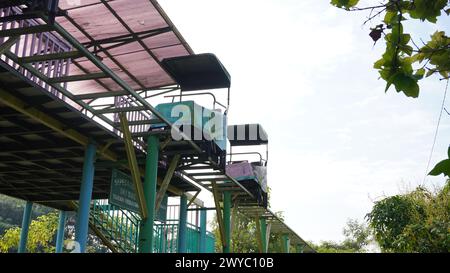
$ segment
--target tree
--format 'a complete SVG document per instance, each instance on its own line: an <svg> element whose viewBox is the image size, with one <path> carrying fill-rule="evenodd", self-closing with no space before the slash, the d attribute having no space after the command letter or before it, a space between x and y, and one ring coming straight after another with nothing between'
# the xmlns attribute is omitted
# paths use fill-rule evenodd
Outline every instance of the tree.
<svg viewBox="0 0 450 273"><path fill-rule="evenodd" d="M58 214L52 211L51 213L44 215L39 216L37 219L32 221L30 225L27 244L27 250L34 253L37 252L46 252L44 253L54 252L54 248L53 241L57 230L58 218ZM19 244L21 228L19 227L14 227L7 230L0 238L0 252L9 252L16 251Z"/></svg>
<svg viewBox="0 0 450 273"><path fill-rule="evenodd" d="M420 253L439 252L450 252L450 183L448 180L445 186L438 193L434 194L422 187L419 187L410 193L388 197L376 202L372 210L367 216L369 222L375 236L375 239L384 252L416 252Z"/></svg>
<svg viewBox="0 0 450 273"><path fill-rule="evenodd" d="M238 211L233 211L233 217L231 235L231 246L232 252L239 253L257 253L258 251L256 237L256 224L254 220L248 218ZM216 252L222 252L222 243L219 229L216 216L215 215L212 222L213 232L215 236L216 240L215 245Z"/></svg>
<svg viewBox="0 0 450 273"><path fill-rule="evenodd" d="M233 253L259 253L256 226L256 219L251 219L246 216L237 210L233 210L231 236L231 249ZM284 250L282 243L282 237L278 234L271 233L269 239L269 244L268 248L270 253L282 253ZM215 243L215 248L216 252L222 252L222 245L221 238L216 216L215 215L211 223L216 240ZM281 219L283 220L283 212L276 212L275 214Z"/></svg>
<svg viewBox="0 0 450 273"><path fill-rule="evenodd" d="M3 195L0 194L0 234L3 234L6 230L16 226L20 226L22 222L22 218L25 205L24 201ZM32 219L35 219L37 217L48 213L54 211L54 210L47 207L41 205L35 204L32 211Z"/></svg>
<svg viewBox="0 0 450 273"><path fill-rule="evenodd" d="M436 23L440 15L445 13L450 15L449 0L386 0L377 5L366 7L356 7L360 0L332 0L331 4L350 11L361 11L370 10L370 15L365 23L375 20L379 16L383 16L382 21L371 29L370 36L376 43L383 35L386 43L386 49L381 59L374 64L374 68L378 70L381 78L386 81L386 92L393 84L397 92L403 92L406 96L413 97L418 97L420 89L418 83L419 80L434 74L440 74L443 79L448 79L450 71L450 38L446 35L444 31L437 31L433 34L428 42L424 42L420 47L410 34L404 31L403 22L406 20L414 20L427 21L432 23ZM420 64L415 67L412 64Z"/></svg>
<svg viewBox="0 0 450 273"><path fill-rule="evenodd" d="M436 23L441 15L450 15L450 0L385 0L376 5L363 7L358 7L360 0L331 0L331 5L350 11L370 11L368 19L364 23L372 22L380 17L384 19L376 23L375 27L371 28L370 36L376 43L383 35L387 47L381 58L375 62L374 67L379 72L380 76L386 83L385 93L393 85L397 92L403 92L406 96L415 98L419 96L420 88L419 81L426 77L438 74L441 80L449 80L450 70L450 39L444 31L437 31L430 35L429 41L424 41L419 45L417 37L413 38L410 33L405 32L403 22L407 20ZM440 173L450 174L450 160L440 166ZM436 176L437 171L429 174Z"/></svg>
<svg viewBox="0 0 450 273"><path fill-rule="evenodd" d="M367 224L363 222L361 223L355 219L349 219L346 225L343 230L343 233L345 237L344 241L340 242L328 241L323 241L317 245L312 244L316 250L320 253L355 253L366 252L366 248L372 240L371 231Z"/></svg>

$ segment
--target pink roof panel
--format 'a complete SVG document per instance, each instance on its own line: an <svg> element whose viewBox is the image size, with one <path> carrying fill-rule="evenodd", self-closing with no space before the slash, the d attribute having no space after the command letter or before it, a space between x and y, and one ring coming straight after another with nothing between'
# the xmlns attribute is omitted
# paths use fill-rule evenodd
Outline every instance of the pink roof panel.
<svg viewBox="0 0 450 273"><path fill-rule="evenodd" d="M67 16L57 17L57 22L62 26L73 36L95 54L123 80L136 90L144 90L176 84L166 71L161 67L160 63L164 58L189 55L193 54L192 50L175 28L157 2L153 0L112 0L108 1L92 0L81 0L79 5L71 4L75 1L60 1L60 8L67 11ZM116 83L109 79L92 80L69 83L68 88L73 94L80 94L120 90ZM100 72L98 68L84 57L75 60L68 75L75 75Z"/></svg>

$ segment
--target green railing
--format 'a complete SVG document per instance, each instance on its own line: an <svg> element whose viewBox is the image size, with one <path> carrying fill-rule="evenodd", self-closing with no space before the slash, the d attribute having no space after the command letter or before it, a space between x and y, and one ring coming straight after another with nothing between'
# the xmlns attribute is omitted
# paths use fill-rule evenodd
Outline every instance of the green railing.
<svg viewBox="0 0 450 273"><path fill-rule="evenodd" d="M111 204L106 200L94 200L92 206L90 214L92 223L115 248L120 252L134 253L138 252L139 230L141 220L139 215L130 211L124 210L117 206ZM161 222L155 222L154 229L154 253L176 253L178 245L178 220L169 220L165 223ZM186 251L189 253L200 253L200 231L198 227L188 222L187 231L187 247ZM211 233L207 231L206 240L206 253L213 253L215 248L215 236Z"/></svg>
<svg viewBox="0 0 450 273"><path fill-rule="evenodd" d="M155 242L154 249L156 253L176 253L178 245L178 221L173 220L165 224L159 224L155 225ZM187 239L187 253L200 253L200 232L199 227L189 223L187 225L186 241ZM213 234L207 231L206 240L206 253L214 253L215 247L215 238Z"/></svg>
<svg viewBox="0 0 450 273"><path fill-rule="evenodd" d="M91 214L91 220L99 231L121 252L134 253L138 251L139 229L140 225L140 219L138 215L132 212L124 210L114 205L109 204L107 200L94 200L92 206L90 216Z"/></svg>

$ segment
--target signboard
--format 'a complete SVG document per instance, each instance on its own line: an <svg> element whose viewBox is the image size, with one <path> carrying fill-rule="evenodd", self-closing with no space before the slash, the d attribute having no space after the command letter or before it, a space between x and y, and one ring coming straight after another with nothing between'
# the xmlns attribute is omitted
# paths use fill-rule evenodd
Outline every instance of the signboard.
<svg viewBox="0 0 450 273"><path fill-rule="evenodd" d="M140 209L138 204L134 187L133 183L130 176L118 170L113 169L112 173L110 194L109 198L109 202L114 205L118 206L122 208L136 213L140 213Z"/></svg>
<svg viewBox="0 0 450 273"><path fill-rule="evenodd" d="M112 174L111 183L111 187L109 199L109 203L118 206L122 208L136 213L140 213L140 209L138 204L134 186L132 180L130 176L116 169L113 169ZM167 210L168 197L166 193L161 203L160 208L158 212L155 216L156 219L164 221L166 217Z"/></svg>

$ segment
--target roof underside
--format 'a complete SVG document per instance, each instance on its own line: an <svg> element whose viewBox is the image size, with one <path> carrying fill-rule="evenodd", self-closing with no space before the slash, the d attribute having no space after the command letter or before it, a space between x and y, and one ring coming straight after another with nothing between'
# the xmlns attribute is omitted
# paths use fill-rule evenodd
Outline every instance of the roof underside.
<svg viewBox="0 0 450 273"><path fill-rule="evenodd" d="M231 84L231 80L230 75L224 66L214 54L208 53L202 54L168 58L163 60L162 65L179 84L182 91L192 91L223 88L230 88Z"/></svg>
<svg viewBox="0 0 450 273"><path fill-rule="evenodd" d="M163 69L160 65L161 61L166 58L182 56L193 54L192 50L175 28L156 1L146 0L111 0L107 1L95 0L85 0L79 5L74 5L69 1L60 1L60 8L68 12L65 16L57 17L56 21L81 43L97 56L122 79L135 90L144 90L176 84L174 80ZM67 89L75 94L111 91L121 91L120 87L110 78L69 83ZM93 63L86 58L81 58L74 61L75 65L71 67L70 75L102 72Z"/></svg>
<svg viewBox="0 0 450 273"><path fill-rule="evenodd" d="M33 118L17 111L4 104L2 95L0 106L0 193L26 200L37 202L60 209L69 209L63 201L76 200L79 198L85 147L37 121ZM4 62L0 60L0 91L5 92L26 103L26 109L35 109L51 116L59 122L66 125L68 129L72 129L92 139L100 146L110 143L109 149L122 159L126 159L126 154L123 141L116 135L99 124L89 119L79 111L9 68ZM108 198L109 194L112 168L117 167L110 164L102 164L103 160L100 156L96 165L93 193L93 199ZM170 184L183 191L198 191L199 188L182 179L175 177ZM136 149L138 160L145 160L145 154L140 150ZM164 177L166 169L160 169L159 176Z"/></svg>

